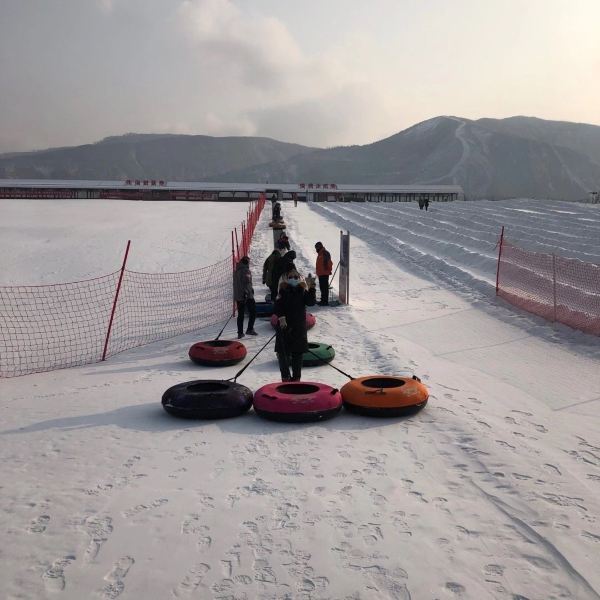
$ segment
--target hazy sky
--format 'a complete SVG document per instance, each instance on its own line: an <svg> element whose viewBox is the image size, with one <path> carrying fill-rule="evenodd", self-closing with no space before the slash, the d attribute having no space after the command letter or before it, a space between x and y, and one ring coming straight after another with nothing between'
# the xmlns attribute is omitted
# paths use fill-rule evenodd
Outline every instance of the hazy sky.
<svg viewBox="0 0 600 600"><path fill-rule="evenodd" d="M471 118L521 115L600 124L600 0L273 0L0 0L0 152L86 143L127 132L169 132L217 135L258 135L315 146L368 143L393 134L417 122L442 114Z"/></svg>

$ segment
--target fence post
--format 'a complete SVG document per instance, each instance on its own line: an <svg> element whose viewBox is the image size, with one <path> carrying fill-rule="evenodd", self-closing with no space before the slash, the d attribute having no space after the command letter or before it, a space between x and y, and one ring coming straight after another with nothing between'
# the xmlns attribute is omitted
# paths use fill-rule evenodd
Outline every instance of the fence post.
<svg viewBox="0 0 600 600"><path fill-rule="evenodd" d="M499 273L500 263L503 245L504 231L504 226L502 226L501 230L501 234L499 244L498 263L497 263L496 286L496 295L498 295L499 287Z"/></svg>
<svg viewBox="0 0 600 600"><path fill-rule="evenodd" d="M233 284L233 278L235 275L236 263L235 256L234 237L234 233L232 229L231 234L231 242L232 264L232 286ZM234 297L233 296L232 309L232 314L235 314L236 310L236 302Z"/></svg>
<svg viewBox="0 0 600 600"><path fill-rule="evenodd" d="M102 357L101 361L105 361L111 331L115 312L119 294L121 287L131 242L130 239L127 243L126 249L122 265L118 283L114 299L110 318L103 351Z"/></svg>
<svg viewBox="0 0 600 600"><path fill-rule="evenodd" d="M232 229L231 234L231 243L232 263L232 274L235 270L236 265L235 262L235 254L234 237L234 233Z"/></svg>
<svg viewBox="0 0 600 600"><path fill-rule="evenodd" d="M552 255L553 283L553 321L556 322L557 312L556 284L556 257L554 253Z"/></svg>
<svg viewBox="0 0 600 600"><path fill-rule="evenodd" d="M236 256L236 257L239 261L240 255L240 250L238 241L237 228L237 226L234 230L235 236Z"/></svg>

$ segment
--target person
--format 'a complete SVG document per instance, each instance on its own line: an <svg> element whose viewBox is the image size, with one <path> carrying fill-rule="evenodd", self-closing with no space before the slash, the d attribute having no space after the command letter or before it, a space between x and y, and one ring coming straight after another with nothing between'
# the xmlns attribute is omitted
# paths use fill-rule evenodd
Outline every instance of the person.
<svg viewBox="0 0 600 600"><path fill-rule="evenodd" d="M275 202L274 206L273 207L273 220L275 221L279 221L282 219L281 214L281 205L279 202Z"/></svg>
<svg viewBox="0 0 600 600"><path fill-rule="evenodd" d="M424 201L424 206L426 211L428 211L429 203L429 199L427 196Z"/></svg>
<svg viewBox="0 0 600 600"><path fill-rule="evenodd" d="M238 340L245 336L243 329L245 309L248 309L249 319L246 334L253 335L258 335L254 329L254 325L256 317L256 306L252 281L252 276L249 266L249 257L245 256L240 259L235 271L233 282L234 299L236 302L238 314L237 319Z"/></svg>
<svg viewBox="0 0 600 600"><path fill-rule="evenodd" d="M309 349L307 337L306 316L306 306L313 306L316 300L315 279L309 275L305 281L294 267L283 275L279 293L275 302L274 313L278 318L275 349L278 360L282 381L300 381L303 355Z"/></svg>
<svg viewBox="0 0 600 600"><path fill-rule="evenodd" d="M424 206L424 201L422 197L419 197L418 201L419 209L422 210Z"/></svg>
<svg viewBox="0 0 600 600"><path fill-rule="evenodd" d="M288 236L283 232L282 231L278 239L277 245L282 249L284 249L288 251L290 250L290 245Z"/></svg>
<svg viewBox="0 0 600 600"><path fill-rule="evenodd" d="M275 261L272 272L271 285L271 298L274 300L278 294L279 288L279 282L282 275L290 270L290 269L295 268L294 261L296 258L296 252L292 250L287 252L276 261Z"/></svg>
<svg viewBox="0 0 600 600"><path fill-rule="evenodd" d="M298 203L298 201L297 196L294 196L294 207L297 207Z"/></svg>
<svg viewBox="0 0 600 600"><path fill-rule="evenodd" d="M329 303L329 276L331 275L333 265L330 253L325 248L320 241L315 244L315 250L317 251L316 270L317 277L318 275L321 298L318 304L321 306L327 306Z"/></svg>
<svg viewBox="0 0 600 600"><path fill-rule="evenodd" d="M272 292L273 285L272 278L274 267L276 262L282 257L280 251L276 247L265 261L263 265L262 283L266 285L271 291L271 301L274 302L275 296Z"/></svg>

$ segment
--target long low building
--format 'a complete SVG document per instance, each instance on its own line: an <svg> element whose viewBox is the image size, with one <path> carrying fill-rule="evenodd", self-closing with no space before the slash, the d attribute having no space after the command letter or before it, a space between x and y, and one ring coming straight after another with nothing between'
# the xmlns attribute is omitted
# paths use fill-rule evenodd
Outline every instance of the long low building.
<svg viewBox="0 0 600 600"><path fill-rule="evenodd" d="M425 185L363 185L324 183L302 183L294 184L258 183L178 182L156 179L127 179L123 181L41 180L0 179L0 198L59 199L63 198L149 200L177 200L200 201L215 200L244 201L258 197L262 192L269 198L276 197L281 200L294 199L314 201L410 201L427 198L432 201L452 201L465 199L462 187L454 185L439 186Z"/></svg>

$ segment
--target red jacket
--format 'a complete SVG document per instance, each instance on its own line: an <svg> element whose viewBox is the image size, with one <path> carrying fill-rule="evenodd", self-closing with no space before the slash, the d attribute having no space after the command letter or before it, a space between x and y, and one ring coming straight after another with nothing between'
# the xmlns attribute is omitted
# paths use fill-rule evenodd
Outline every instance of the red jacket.
<svg viewBox="0 0 600 600"><path fill-rule="evenodd" d="M330 253L323 247L318 253L316 264L316 272L317 276L331 275L333 265Z"/></svg>

